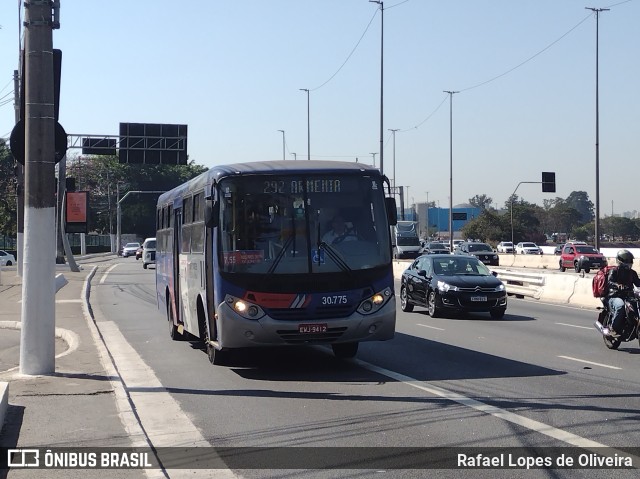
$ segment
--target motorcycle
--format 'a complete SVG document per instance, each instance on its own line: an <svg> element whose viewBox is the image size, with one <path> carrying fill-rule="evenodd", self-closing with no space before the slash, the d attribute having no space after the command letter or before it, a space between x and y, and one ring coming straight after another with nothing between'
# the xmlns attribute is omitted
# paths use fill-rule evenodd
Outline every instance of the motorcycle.
<svg viewBox="0 0 640 479"><path fill-rule="evenodd" d="M603 307L596 308L601 310L594 324L597 330L602 334L605 345L610 349L617 349L622 342L631 341L638 338L640 343L640 336L639 332L640 324L640 289L625 290L622 298L624 301L625 319L622 333L618 336L612 336L611 331L613 330L611 322L611 315L608 304L607 298L602 298Z"/></svg>

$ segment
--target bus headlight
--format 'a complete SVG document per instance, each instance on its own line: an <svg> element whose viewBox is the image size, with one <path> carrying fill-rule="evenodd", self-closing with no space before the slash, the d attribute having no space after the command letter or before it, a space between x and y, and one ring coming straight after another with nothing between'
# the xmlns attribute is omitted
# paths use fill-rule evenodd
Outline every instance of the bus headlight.
<svg viewBox="0 0 640 479"><path fill-rule="evenodd" d="M230 295L226 295L225 301L235 312L244 318L254 320L259 319L265 315L265 313L260 306L235 297Z"/></svg>
<svg viewBox="0 0 640 479"><path fill-rule="evenodd" d="M367 314L371 314L379 310L391 297L392 293L390 288L386 288L386 289L380 292L374 294L370 297L362 301L359 306L357 310L359 313L367 315Z"/></svg>

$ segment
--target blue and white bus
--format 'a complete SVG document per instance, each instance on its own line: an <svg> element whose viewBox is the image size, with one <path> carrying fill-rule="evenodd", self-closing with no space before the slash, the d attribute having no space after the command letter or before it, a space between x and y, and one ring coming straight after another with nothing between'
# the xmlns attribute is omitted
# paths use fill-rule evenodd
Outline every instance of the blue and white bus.
<svg viewBox="0 0 640 479"><path fill-rule="evenodd" d="M229 352L238 348L310 344L328 344L338 358L355 357L360 341L390 340L395 333L396 309L389 226L396 223L395 199L385 196L384 184L390 184L377 168L357 163L325 161L272 161L218 166L160 196L157 205L156 285L158 306L167 316L171 336L175 341L192 334L204 341L212 364L223 364ZM331 232L332 223L343 221L341 234Z"/></svg>

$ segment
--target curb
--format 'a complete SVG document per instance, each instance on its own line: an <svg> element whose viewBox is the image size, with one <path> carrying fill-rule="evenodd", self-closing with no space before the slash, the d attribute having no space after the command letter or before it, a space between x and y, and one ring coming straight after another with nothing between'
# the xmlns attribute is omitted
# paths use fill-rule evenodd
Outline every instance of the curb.
<svg viewBox="0 0 640 479"><path fill-rule="evenodd" d="M66 351L61 355L67 355L78 347L79 341L77 335L71 331L66 330L59 328L55 328L55 335L63 340L67 343L68 347ZM5 420L6 413L8 409L9 387L9 382L0 382L0 431L3 428ZM63 274L57 274L55 278L55 283L56 293L63 287L69 283ZM0 329L20 329L21 325L20 321L4 321L0 323Z"/></svg>
<svg viewBox="0 0 640 479"><path fill-rule="evenodd" d="M6 413L8 409L9 386L9 382L0 382L0 430L2 430L4 423Z"/></svg>

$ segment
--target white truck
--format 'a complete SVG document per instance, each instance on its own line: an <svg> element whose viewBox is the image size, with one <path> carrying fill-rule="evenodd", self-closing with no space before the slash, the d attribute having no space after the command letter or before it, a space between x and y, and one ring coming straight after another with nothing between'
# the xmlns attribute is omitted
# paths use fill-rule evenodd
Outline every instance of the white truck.
<svg viewBox="0 0 640 479"><path fill-rule="evenodd" d="M420 254L421 246L418 232L419 230L417 221L398 221L397 224L391 227L391 239L393 247L393 252L394 258L415 258Z"/></svg>

